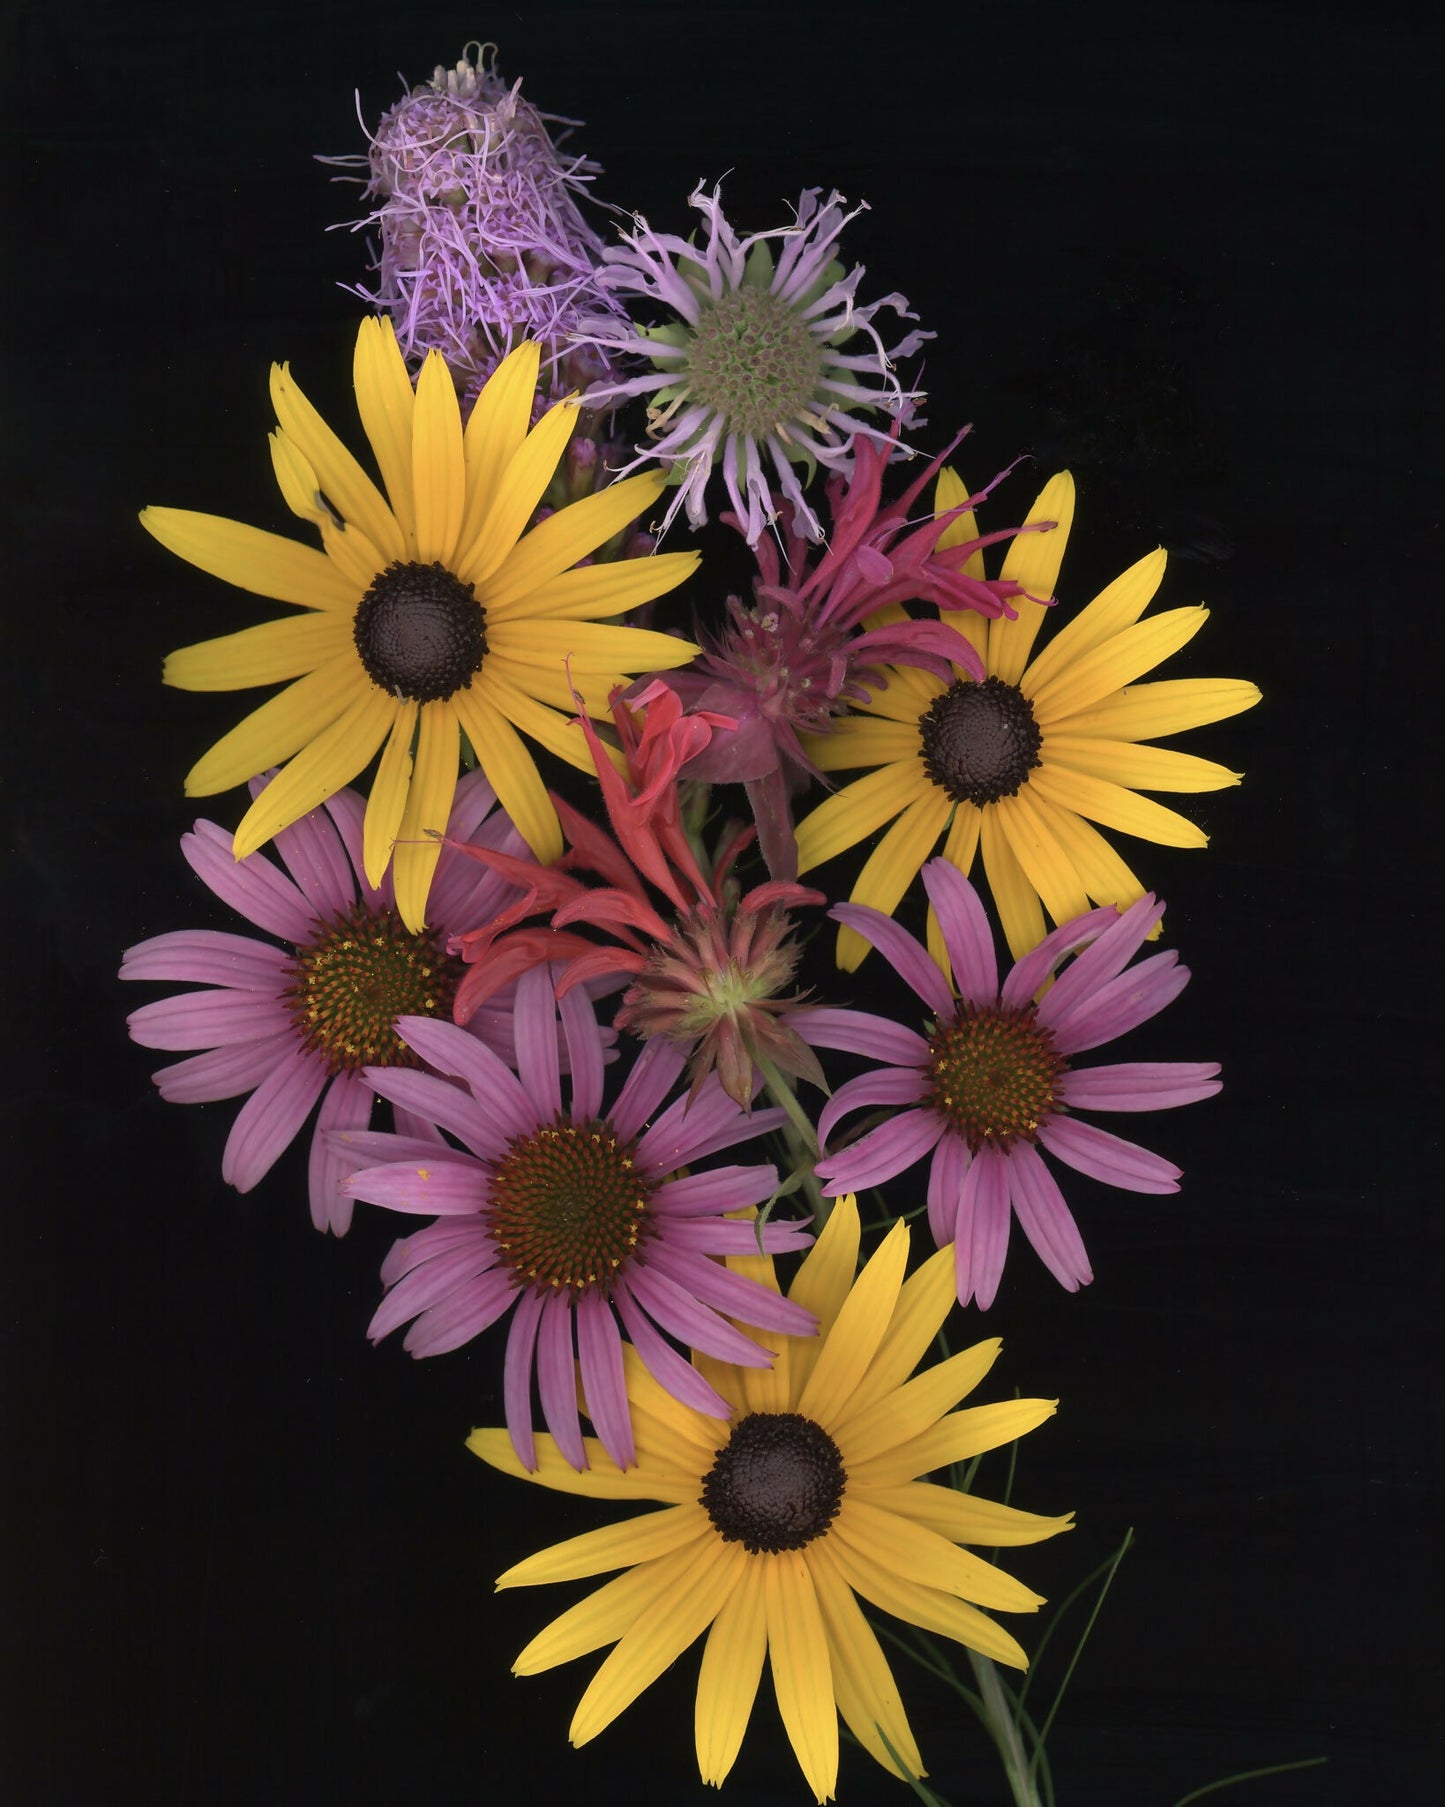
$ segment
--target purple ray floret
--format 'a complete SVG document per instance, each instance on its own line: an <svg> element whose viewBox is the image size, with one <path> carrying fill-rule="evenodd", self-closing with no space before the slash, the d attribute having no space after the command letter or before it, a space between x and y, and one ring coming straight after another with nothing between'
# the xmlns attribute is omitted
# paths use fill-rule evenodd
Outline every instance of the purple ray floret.
<svg viewBox="0 0 1445 1807"><path fill-rule="evenodd" d="M818 1127L824 1149L840 1119L863 1106L902 1105L886 1122L818 1161L825 1194L833 1196L881 1184L931 1154L927 1199L930 1224L938 1246L954 1245L959 1302L990 1306L999 1288L1013 1215L1052 1274L1071 1292L1093 1278L1081 1235L1043 1154L1115 1187L1143 1193L1176 1192L1181 1170L1138 1145L1080 1119L1076 1111L1140 1112L1201 1101L1220 1090L1218 1063L1138 1062L1076 1068L1073 1058L1149 1020L1181 991L1189 975L1172 950L1130 964L1165 912L1151 894L1125 909L1097 908L1057 928L1016 964L1000 986L992 933L971 883L947 860L934 859L922 871L952 967L952 986L921 946L891 919L870 908L840 904L829 913L873 942L934 1014L923 1036L861 1011L801 1012L796 1027L813 1045L875 1054L894 1061L841 1085L823 1110Z"/></svg>

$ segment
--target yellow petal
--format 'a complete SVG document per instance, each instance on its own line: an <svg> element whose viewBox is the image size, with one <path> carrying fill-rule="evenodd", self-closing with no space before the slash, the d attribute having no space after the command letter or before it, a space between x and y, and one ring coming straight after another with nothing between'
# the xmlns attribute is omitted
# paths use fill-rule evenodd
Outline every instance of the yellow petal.
<svg viewBox="0 0 1445 1807"><path fill-rule="evenodd" d="M352 648L300 679L253 711L197 761L184 781L187 796L210 795L242 783L271 766L290 758L338 717L352 699L371 687Z"/></svg>
<svg viewBox="0 0 1445 1807"><path fill-rule="evenodd" d="M1250 708L1262 699L1258 687L1246 681L1202 678L1158 681L1129 687L1084 711L1071 714L1062 725L1072 734L1089 734L1134 741L1166 736L1225 719Z"/></svg>
<svg viewBox="0 0 1445 1807"><path fill-rule="evenodd" d="M876 1457L858 1462L849 1479L859 1487L885 1486L916 1478L959 1461L963 1461L1019 1438L1054 1414L1057 1402L1038 1399L1015 1399L953 1412L927 1431Z"/></svg>
<svg viewBox="0 0 1445 1807"><path fill-rule="evenodd" d="M565 571L526 593L525 606L526 619L563 618L582 621L619 615L678 586L698 566L700 555L693 552L658 553L646 558L628 558Z"/></svg>
<svg viewBox="0 0 1445 1807"><path fill-rule="evenodd" d="M867 1493L868 1502L888 1512L912 1519L952 1541L990 1548L1019 1546L1038 1542L1073 1528L1073 1514L1052 1517L1033 1514L931 1482L913 1481L890 1487L870 1488Z"/></svg>
<svg viewBox="0 0 1445 1807"><path fill-rule="evenodd" d="M688 1563L665 1594L640 1613L592 1678L575 1712L568 1732L572 1744L580 1746L599 1734L705 1631L734 1587L747 1584L746 1567L750 1560L739 1545L725 1543L709 1529L706 1538L687 1547Z"/></svg>
<svg viewBox="0 0 1445 1807"><path fill-rule="evenodd" d="M505 1429L475 1428L466 1441L466 1448L491 1466L518 1479L529 1481L555 1491L608 1500L657 1500L669 1504L694 1499L699 1490L696 1473L687 1481L659 1473L641 1462L625 1471L618 1468L596 1437L583 1438L587 1468L579 1472L561 1456L551 1435L539 1432L534 1438L537 1469L525 1470Z"/></svg>
<svg viewBox="0 0 1445 1807"><path fill-rule="evenodd" d="M613 1579L547 1625L521 1652L513 1665L513 1674L534 1675L618 1641L640 1616L676 1586L695 1558L695 1548L690 1546L675 1553L638 1566ZM498 1587L508 1583L505 1576Z"/></svg>
<svg viewBox="0 0 1445 1807"><path fill-rule="evenodd" d="M838 1727L827 1638L811 1577L802 1552L790 1551L762 1559L770 1664L781 1717L795 1753L818 1802L828 1801L835 1792L838 1762Z"/></svg>
<svg viewBox="0 0 1445 1807"><path fill-rule="evenodd" d="M940 516L961 505L969 495L962 480L951 467L944 467L939 473L935 487L934 515ZM968 543L978 537L978 525L974 511L969 509L944 530L937 543L937 550L948 549ZM967 575L981 579L986 574L983 555L981 551L973 554L962 568Z"/></svg>
<svg viewBox="0 0 1445 1807"><path fill-rule="evenodd" d="M926 1431L973 1389L992 1367L1000 1345L996 1339L980 1343L932 1366L904 1384L894 1386L867 1409L860 1412L856 1395L835 1421L834 1434L848 1464L866 1460Z"/></svg>
<svg viewBox="0 0 1445 1807"><path fill-rule="evenodd" d="M563 847L560 825L534 761L512 725L481 692L476 682L468 689L458 691L451 700L481 766L500 803L540 863L548 865L560 857Z"/></svg>
<svg viewBox="0 0 1445 1807"><path fill-rule="evenodd" d="M954 805L945 793L930 783L928 790L909 805L889 829L867 859L853 888L852 901L867 904L890 917L937 843ZM855 971L872 946L856 929L844 925L839 928L837 943L837 964L845 971Z"/></svg>
<svg viewBox="0 0 1445 1807"><path fill-rule="evenodd" d="M1098 823L1158 844L1185 847L1203 847L1209 838L1194 824L1176 812L1124 788L1060 768L1045 768L1034 774L1039 794L1045 801L1076 812Z"/></svg>
<svg viewBox="0 0 1445 1807"><path fill-rule="evenodd" d="M578 409L573 402L559 402L549 409L499 475L490 497L483 503L473 539L461 543L455 567L459 576L483 588L513 551L553 477L576 424Z"/></svg>
<svg viewBox="0 0 1445 1807"><path fill-rule="evenodd" d="M1015 796L1001 800L997 813L1002 830L1021 868L1056 924L1066 922L1088 910L1088 897L1082 882L1051 828L1052 813L1031 781Z"/></svg>
<svg viewBox="0 0 1445 1807"><path fill-rule="evenodd" d="M898 1220L856 1279L841 1307L798 1399L797 1411L826 1426L844 1413L849 1398L859 1384L889 1324L903 1280L909 1246L908 1225Z"/></svg>
<svg viewBox="0 0 1445 1807"><path fill-rule="evenodd" d="M1035 1612L1043 1599L998 1567L963 1549L921 1524L894 1515L871 1503L859 1489L847 1495L829 1532L831 1545L844 1544L871 1556L900 1579L955 1595L989 1609L1016 1612Z"/></svg>
<svg viewBox="0 0 1445 1807"><path fill-rule="evenodd" d="M427 898L442 844L435 836L446 832L456 789L459 763L459 728L457 715L450 701L437 700L422 706L415 767L393 858L393 877L397 910L406 926L417 934L425 927Z"/></svg>
<svg viewBox="0 0 1445 1807"><path fill-rule="evenodd" d="M725 1599L709 1632L701 1663L695 1706L695 1738L700 1775L704 1783L720 1787L734 1764L753 1707L767 1649L766 1613L761 1576L749 1570L736 1590Z"/></svg>
<svg viewBox="0 0 1445 1807"><path fill-rule="evenodd" d="M473 683L473 690L493 704L517 729L572 766L591 775L596 771L584 734L575 719L579 712L562 684L536 668L515 666L500 653L488 653L484 675ZM554 700L538 701L536 693Z"/></svg>
<svg viewBox="0 0 1445 1807"><path fill-rule="evenodd" d="M893 1676L880 1645L830 1554L830 1540L822 1539L808 1546L805 1557L823 1619L828 1647L833 1690L840 1713L859 1742L884 1767L907 1778L917 1778L926 1773ZM903 1770L889 1753L889 1745L906 1766Z"/></svg>
<svg viewBox="0 0 1445 1807"><path fill-rule="evenodd" d="M456 551L464 504L465 484L460 411L453 379L440 352L433 349L427 355L416 387L412 439L412 473L416 528L417 557L421 563L439 562L449 567Z"/></svg>
<svg viewBox="0 0 1445 1807"><path fill-rule="evenodd" d="M916 728L922 716L946 687L935 675L913 667L885 667L886 683L873 688L870 702L858 706L867 714L881 716L891 720L911 722ZM834 734L846 731L856 718L848 717L834 727Z"/></svg>
<svg viewBox="0 0 1445 1807"><path fill-rule="evenodd" d="M416 516L413 501L412 447L415 400L412 384L389 317L366 316L358 332L353 361L353 377L359 415L378 464L393 513L406 538L410 555L416 556Z"/></svg>
<svg viewBox="0 0 1445 1807"><path fill-rule="evenodd" d="M388 561L405 559L407 551L404 535L379 491L364 470L318 413L291 376L288 364L271 366L271 397L280 425L313 467L326 498L345 522L354 521Z"/></svg>
<svg viewBox="0 0 1445 1807"><path fill-rule="evenodd" d="M930 1256L904 1284L887 1330L868 1370L837 1421L837 1434L857 1438L863 1417L902 1385L934 1342L957 1297L952 1245ZM974 1346L971 1352L981 1364L980 1377L996 1357L1001 1344L996 1337Z"/></svg>
<svg viewBox="0 0 1445 1807"><path fill-rule="evenodd" d="M1170 610L1135 624L1076 660L1037 689L1027 689L1037 721L1046 735L1052 727L1066 725L1066 718L1101 701L1187 644L1208 619L1208 609L1198 606Z"/></svg>
<svg viewBox="0 0 1445 1807"><path fill-rule="evenodd" d="M826 799L799 826L797 832L799 872L807 871L863 840L917 799L934 789L917 757L871 771Z"/></svg>
<svg viewBox="0 0 1445 1807"><path fill-rule="evenodd" d="M565 506L524 534L488 583L484 600L489 609L504 611L596 550L656 500L663 487L662 476L649 473L619 481L590 496ZM648 566L650 559L614 561L623 565ZM682 555L695 565L699 555Z"/></svg>
<svg viewBox="0 0 1445 1807"><path fill-rule="evenodd" d="M715 1537L706 1513L700 1505L686 1504L651 1512L572 1537L513 1566L498 1582L499 1588L579 1580L646 1562L671 1554L699 1540Z"/></svg>
<svg viewBox="0 0 1445 1807"><path fill-rule="evenodd" d="M398 707L396 699L368 684L335 721L302 748L254 801L237 828L233 846L236 859L245 858L286 827L318 807L351 781L372 758L390 728Z"/></svg>
<svg viewBox="0 0 1445 1807"><path fill-rule="evenodd" d="M820 770L827 772L880 765L906 760L918 754L920 743L918 724L915 720L900 722L884 718L859 715L846 720L837 731L807 737L807 751Z"/></svg>
<svg viewBox="0 0 1445 1807"><path fill-rule="evenodd" d="M358 598L356 590L323 552L286 538L220 517L181 509L149 507L138 516L143 527L172 552L202 570L240 588L277 600L310 608L352 610Z"/></svg>
<svg viewBox="0 0 1445 1807"><path fill-rule="evenodd" d="M178 650L166 657L162 680L170 686L192 691L227 691L293 679L320 667L351 646L350 623L331 612L320 612L271 622Z"/></svg>
<svg viewBox="0 0 1445 1807"><path fill-rule="evenodd" d="M886 1612L922 1628L954 1640L996 1660L1021 1669L1027 1667L1027 1658L1018 1642L973 1605L939 1591L896 1576L887 1564L836 1539L829 1539L829 1550L844 1581L858 1594Z"/></svg>
<svg viewBox="0 0 1445 1807"><path fill-rule="evenodd" d="M381 756L365 810L363 837L363 862L368 881L373 887L380 886L400 829L412 777L412 746L419 704L409 698L399 704L392 730Z"/></svg>
<svg viewBox="0 0 1445 1807"><path fill-rule="evenodd" d="M489 644L516 663L556 672L563 683L569 662L576 678L630 681L630 673L669 669L688 663L700 650L695 644L677 637L628 625L515 618L507 623L488 624ZM587 698L594 714L606 714L607 697Z"/></svg>
<svg viewBox="0 0 1445 1807"><path fill-rule="evenodd" d="M1226 788L1240 783L1241 775L1217 763L1178 751L1126 742L1050 732L1044 751L1047 762L1133 789L1197 793Z"/></svg>
<svg viewBox="0 0 1445 1807"><path fill-rule="evenodd" d="M1045 931L1044 919L1037 892L1020 867L998 818L997 804L981 810L980 847L983 866L1009 949L1016 960L1042 941Z"/></svg>
<svg viewBox="0 0 1445 1807"><path fill-rule="evenodd" d="M268 435L273 471L287 506L298 517L318 526L329 518L321 500L319 483L309 462L278 427Z"/></svg>
<svg viewBox="0 0 1445 1807"><path fill-rule="evenodd" d="M1027 673L1026 693L1032 697L1054 677L1128 627L1135 624L1158 590L1168 558L1161 547L1135 563L1074 617L1063 624L1033 662Z"/></svg>
<svg viewBox="0 0 1445 1807"><path fill-rule="evenodd" d="M464 437L466 472L466 502L457 545L465 547L474 541L484 513L494 498L504 471L525 441L538 380L540 349L536 341L523 341L504 358L482 389L468 419Z"/></svg>
<svg viewBox="0 0 1445 1807"><path fill-rule="evenodd" d="M386 568L389 561L355 523L338 526L328 514L319 524L324 547L328 556L352 587L353 605L370 590L378 574Z"/></svg>
<svg viewBox="0 0 1445 1807"><path fill-rule="evenodd" d="M1072 810L1049 806L1049 822L1051 831L1079 876L1090 899L1098 905L1116 904L1125 907L1143 895L1145 888L1129 866L1097 831Z"/></svg>
<svg viewBox="0 0 1445 1807"><path fill-rule="evenodd" d="M1050 520L1058 523L1052 530L1021 533L1010 543L1000 577L1020 583L1027 595L1014 598L1017 620L1000 618L991 622L988 631L988 671L1009 683L1019 684L1035 638L1048 611L1027 597L1047 598L1053 596L1074 513L1075 493L1072 475L1063 471L1050 479L1030 510L1025 525Z"/></svg>
<svg viewBox="0 0 1445 1807"><path fill-rule="evenodd" d="M819 1320L817 1335L791 1340L790 1387L793 1400L800 1396L857 1276L861 1228L855 1195L847 1194L835 1200L824 1227L801 1264L789 1290L789 1300L812 1312Z"/></svg>

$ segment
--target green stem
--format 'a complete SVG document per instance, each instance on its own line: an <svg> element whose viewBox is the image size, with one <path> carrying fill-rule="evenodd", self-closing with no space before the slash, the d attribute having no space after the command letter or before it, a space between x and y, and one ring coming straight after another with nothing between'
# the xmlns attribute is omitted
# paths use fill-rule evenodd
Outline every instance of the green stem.
<svg viewBox="0 0 1445 1807"><path fill-rule="evenodd" d="M824 1198L814 1167L820 1153L815 1128L788 1081L774 1061L757 1055L756 1062L769 1097L784 1110L788 1118L785 1135L794 1164L794 1169L799 1175L813 1215L815 1234L825 1225L833 1200Z"/></svg>
<svg viewBox="0 0 1445 1807"><path fill-rule="evenodd" d="M1002 1759L1015 1807L1042 1807L1033 1769L1015 1718L1013 1706L992 1661L970 1648L967 1653L983 1702L985 1720Z"/></svg>

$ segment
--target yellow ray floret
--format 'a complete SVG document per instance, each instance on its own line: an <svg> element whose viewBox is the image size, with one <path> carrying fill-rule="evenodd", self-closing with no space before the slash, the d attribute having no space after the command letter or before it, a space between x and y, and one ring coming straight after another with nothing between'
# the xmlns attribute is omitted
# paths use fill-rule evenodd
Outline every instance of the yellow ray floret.
<svg viewBox="0 0 1445 1807"><path fill-rule="evenodd" d="M637 674L684 665L698 648L674 637L605 622L678 586L697 564L692 552L578 568L582 561L657 499L662 480L640 475L559 510L528 531L577 421L575 402L559 401L532 424L540 355L534 342L517 346L486 384L463 430L454 383L439 353L428 354L414 389L389 321L368 317L358 331L354 367L358 410L382 480L380 488L279 364L270 377L278 427L271 440L273 465L286 506L320 532L320 549L216 516L169 508L146 509L141 523L170 550L213 576L306 612L180 649L165 662L164 682L194 691L286 684L199 759L185 779L188 796L224 791L275 765L283 768L244 814L234 841L235 857L244 858L358 776L380 754L366 814L363 856L373 885L391 868L398 909L413 930L424 926L428 891L455 790L463 732L500 800L540 860L561 852L560 827L525 737L587 767L585 744L573 728L572 681L603 709L609 692Z"/></svg>

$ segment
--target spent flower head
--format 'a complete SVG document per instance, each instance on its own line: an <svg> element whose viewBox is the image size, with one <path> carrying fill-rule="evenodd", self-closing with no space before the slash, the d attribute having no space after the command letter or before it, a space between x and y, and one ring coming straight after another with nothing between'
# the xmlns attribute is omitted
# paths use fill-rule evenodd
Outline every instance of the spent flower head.
<svg viewBox="0 0 1445 1807"><path fill-rule="evenodd" d="M861 439L897 446L889 424L912 422L921 393L905 389L894 371L895 360L911 356L931 334L914 330L890 347L874 322L882 308L913 320L901 293L860 306L854 302L863 267L846 268L835 256L838 238L857 213L835 192L822 204L818 188L802 192L792 224L740 238L723 214L719 185L709 193L699 186L688 199L704 218L703 231L689 239L654 231L640 215L620 246L609 247L597 281L609 298L625 297L665 310L672 318L632 327L607 313L585 324L583 342L605 356L642 355L653 367L640 375L602 379L587 394L592 405L614 404L636 395L647 399L649 439L633 463L659 462L677 486L663 529L683 506L694 528L707 520L705 493L712 469L720 464L729 500L751 545L775 516L774 486L792 503L803 531L816 542L824 531L803 490L817 465L844 471ZM890 417L880 427L861 419L859 409Z"/></svg>

